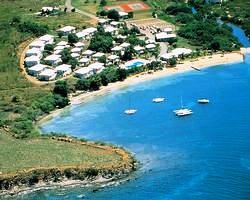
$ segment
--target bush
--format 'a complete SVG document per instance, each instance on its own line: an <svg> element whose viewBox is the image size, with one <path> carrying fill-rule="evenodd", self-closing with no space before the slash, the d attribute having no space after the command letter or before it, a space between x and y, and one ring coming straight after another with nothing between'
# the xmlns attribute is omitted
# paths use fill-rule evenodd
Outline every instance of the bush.
<svg viewBox="0 0 250 200"><path fill-rule="evenodd" d="M36 23L28 21L21 23L17 26L19 27L16 29L20 32L32 33L33 34L36 36L41 36L45 34L49 31L49 29L47 25L40 25Z"/></svg>
<svg viewBox="0 0 250 200"><path fill-rule="evenodd" d="M120 18L119 13L118 11L113 9L114 10L109 10L107 14L108 18L116 21L119 21Z"/></svg>
<svg viewBox="0 0 250 200"><path fill-rule="evenodd" d="M72 33L68 35L68 41L70 44L77 43L79 40L79 38L77 37L75 33Z"/></svg>

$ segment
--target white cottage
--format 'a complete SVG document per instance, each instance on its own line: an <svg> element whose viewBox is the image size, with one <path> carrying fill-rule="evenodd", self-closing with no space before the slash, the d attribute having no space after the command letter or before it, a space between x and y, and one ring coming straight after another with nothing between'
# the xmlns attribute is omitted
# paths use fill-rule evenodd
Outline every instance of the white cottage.
<svg viewBox="0 0 250 200"><path fill-rule="evenodd" d="M82 48L86 45L85 44L81 42L78 42L74 44L75 47Z"/></svg>
<svg viewBox="0 0 250 200"><path fill-rule="evenodd" d="M25 66L27 67L31 67L40 63L40 58L37 56L28 56L30 57L26 57L25 60Z"/></svg>
<svg viewBox="0 0 250 200"><path fill-rule="evenodd" d="M90 58L95 52L91 50L87 50L83 52L82 55L88 58Z"/></svg>
<svg viewBox="0 0 250 200"><path fill-rule="evenodd" d="M39 40L44 42L46 44L53 44L54 42L54 36L52 35L47 34L45 35L40 37Z"/></svg>
<svg viewBox="0 0 250 200"><path fill-rule="evenodd" d="M56 78L56 74L57 75L55 70L51 69L46 69L40 73L38 77L39 79L39 80L43 81L47 81L54 80Z"/></svg>
<svg viewBox="0 0 250 200"><path fill-rule="evenodd" d="M123 48L120 46L116 46L112 48L111 51L115 53L120 53L121 52Z"/></svg>
<svg viewBox="0 0 250 200"><path fill-rule="evenodd" d="M78 78L86 78L93 74L93 69L92 69L88 67L85 67L81 68L75 71L75 76Z"/></svg>
<svg viewBox="0 0 250 200"><path fill-rule="evenodd" d="M79 61L80 66L86 66L90 61L90 59L88 58L81 58Z"/></svg>
<svg viewBox="0 0 250 200"><path fill-rule="evenodd" d="M96 52L98 53L93 54L92 58L94 59L92 60L96 60L96 61L103 56L105 56L105 54L100 52Z"/></svg>
<svg viewBox="0 0 250 200"><path fill-rule="evenodd" d="M61 56L61 55L52 54L52 55L47 56L44 60L50 65L56 65L60 63L61 61L62 63Z"/></svg>
<svg viewBox="0 0 250 200"><path fill-rule="evenodd" d="M37 56L37 57L41 58L42 56L41 50L37 48L31 48L33 49L28 49L25 54L25 57L33 56Z"/></svg>
<svg viewBox="0 0 250 200"><path fill-rule="evenodd" d="M33 41L29 46L29 49L36 48L41 50L42 52L44 49L45 44L44 41L36 40L37 41Z"/></svg>
<svg viewBox="0 0 250 200"><path fill-rule="evenodd" d="M71 74L72 71L71 66L72 65L63 64L58 66L55 68L55 70L57 74L57 75L61 76L65 76Z"/></svg>
<svg viewBox="0 0 250 200"><path fill-rule="evenodd" d="M30 74L32 76L36 76L36 77L45 69L49 67L49 66L41 64L38 64L29 68L28 69L28 74Z"/></svg>
<svg viewBox="0 0 250 200"><path fill-rule="evenodd" d="M77 32L76 31L76 27L70 26L66 26L64 27L59 29L56 31L63 33L64 36L68 36L69 34Z"/></svg>
<svg viewBox="0 0 250 200"><path fill-rule="evenodd" d="M154 44L148 44L145 46L148 51L154 51L156 49L156 45Z"/></svg>
<svg viewBox="0 0 250 200"><path fill-rule="evenodd" d="M92 69L94 73L98 73L102 71L104 68L104 63L96 62L91 64L87 67L91 69Z"/></svg>
<svg viewBox="0 0 250 200"><path fill-rule="evenodd" d="M144 47L139 46L135 46L134 49L136 52L136 53L140 54L144 53L145 49Z"/></svg>

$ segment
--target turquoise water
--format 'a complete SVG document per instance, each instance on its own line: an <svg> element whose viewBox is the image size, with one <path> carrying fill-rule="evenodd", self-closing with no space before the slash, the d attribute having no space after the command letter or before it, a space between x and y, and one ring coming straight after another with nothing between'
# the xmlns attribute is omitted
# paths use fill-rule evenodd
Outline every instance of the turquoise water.
<svg viewBox="0 0 250 200"><path fill-rule="evenodd" d="M246 35L244 31L244 30L237 26L231 23L227 23L228 26L232 28L233 34L238 40L243 47L250 47L250 41L248 37Z"/></svg>
<svg viewBox="0 0 250 200"><path fill-rule="evenodd" d="M218 66L205 69L200 72L194 71L143 83L121 90L116 91L109 95L100 97L88 103L72 107L69 112L54 118L41 128L45 131L56 131L69 133L76 136L96 140L100 140L124 146L131 151L142 164L135 176L131 181L120 185L102 188L96 192L92 192L93 188L84 189L79 187L61 190L52 190L36 192L19 198L22 199L77 199L80 195L84 195L84 199L90 199L97 200L101 199L138 200L142 199L169 200L247 200L250 196L250 102L250 56L248 56L244 63ZM194 111L194 115L183 118L176 117L172 111L180 106L180 96L183 96L183 104L189 107ZM132 106L138 109L137 115L127 116L122 113L127 107L130 98ZM205 105L200 105L195 102L200 97L208 97L212 103ZM151 99L157 96L166 97L167 101L160 104L153 104Z"/></svg>
<svg viewBox="0 0 250 200"><path fill-rule="evenodd" d="M144 64L144 63L140 61L137 61L135 62L131 65L126 67L129 69L136 67L138 67Z"/></svg>

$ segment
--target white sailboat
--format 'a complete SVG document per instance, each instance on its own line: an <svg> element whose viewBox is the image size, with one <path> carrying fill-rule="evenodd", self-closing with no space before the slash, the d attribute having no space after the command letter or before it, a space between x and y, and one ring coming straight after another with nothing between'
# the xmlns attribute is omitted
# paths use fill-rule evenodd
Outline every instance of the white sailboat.
<svg viewBox="0 0 250 200"><path fill-rule="evenodd" d="M177 116L181 117L193 114L192 110L187 108L184 108L183 105L182 100L182 96L181 99L181 109L178 109L173 111Z"/></svg>
<svg viewBox="0 0 250 200"><path fill-rule="evenodd" d="M137 109L133 108L131 108L130 104L131 106L131 100L129 96L129 109L127 109L123 112L128 115L132 115L136 113L137 111Z"/></svg>
<svg viewBox="0 0 250 200"><path fill-rule="evenodd" d="M151 100L155 103L160 103L165 101L165 98L161 97L156 97L158 98L154 98Z"/></svg>
<svg viewBox="0 0 250 200"><path fill-rule="evenodd" d="M210 100L205 98L201 98L203 99L198 99L197 102L201 104L206 104L210 102Z"/></svg>

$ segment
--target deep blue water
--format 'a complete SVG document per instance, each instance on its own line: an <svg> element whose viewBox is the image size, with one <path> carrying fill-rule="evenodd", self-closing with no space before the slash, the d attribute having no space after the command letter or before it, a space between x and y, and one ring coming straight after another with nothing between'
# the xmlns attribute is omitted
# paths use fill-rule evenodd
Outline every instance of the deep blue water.
<svg viewBox="0 0 250 200"><path fill-rule="evenodd" d="M77 199L78 195L84 194L86 199L104 199L125 200L129 199L182 200L245 200L250 199L250 80L250 57L246 57L245 63L226 65L208 68L200 72L194 71L143 83L121 90L115 91L108 95L100 97L87 103L73 107L66 113L51 120L41 128L45 131L56 131L69 133L76 136L96 140L100 140L124 146L134 153L136 157L142 164L134 179L121 185L103 188L93 194L92 188L85 189L77 187L72 189L42 191L24 196L20 199ZM176 117L172 111L180 106L180 99L182 95L183 103L194 111L194 115L183 118ZM128 107L128 99L131 99L132 106L138 109L137 115L127 116L122 113ZM161 96L167 97L167 101L161 104L152 104L152 97ZM212 102L204 106L196 103L198 97L207 97Z"/></svg>

